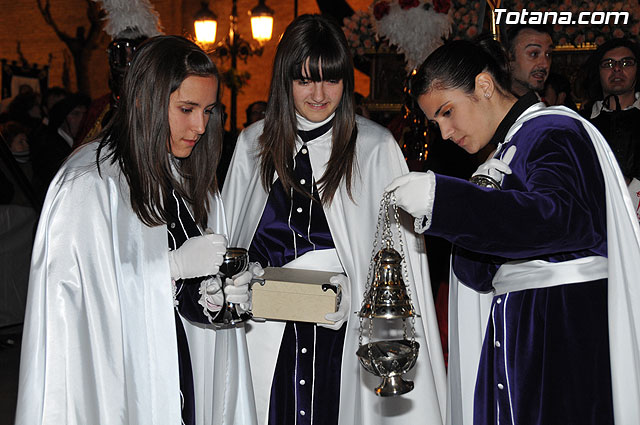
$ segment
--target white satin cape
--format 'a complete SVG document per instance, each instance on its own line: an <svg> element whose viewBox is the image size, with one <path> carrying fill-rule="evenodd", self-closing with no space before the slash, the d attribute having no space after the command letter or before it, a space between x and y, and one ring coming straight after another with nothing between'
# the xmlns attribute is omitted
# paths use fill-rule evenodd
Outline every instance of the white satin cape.
<svg viewBox="0 0 640 425"><path fill-rule="evenodd" d="M565 115L580 121L592 140L603 172L606 190L607 236L608 258L608 305L609 339L613 397L614 417L616 425L637 425L640 421L640 287L637 280L640 275L640 229L627 187L616 160L607 142L594 126L574 112L564 107L546 107L539 103L526 110L511 127L505 139L507 143L527 120L543 115ZM481 349L493 294L480 294L459 283L452 271L450 284L449 337L449 361L447 423L451 425L471 425L473 421L473 397Z"/></svg>
<svg viewBox="0 0 640 425"><path fill-rule="evenodd" d="M422 316L416 322L416 340L421 344L417 365L406 376L414 381L415 389L401 397L382 398L375 395L373 389L380 383L380 379L363 370L355 354L358 347L358 317L354 314L350 315L344 344L341 379L339 425L360 425L441 424L444 419L446 383L444 363L432 295L427 260L422 239L412 231L413 219L403 223L403 237L408 246L410 286L414 305ZM324 209L340 262L351 282L351 312L359 311L365 286L376 227L379 205L385 186L398 176L408 172L405 161L394 139L386 129L361 117L357 117L358 134L356 154L357 168L352 189L355 203L348 197L344 181L340 186L330 206ZM268 195L261 183L257 156L257 138L262 133L263 125L261 121L246 129L240 134L222 193L229 231L231 245L249 247L267 201ZM252 322L247 335L258 417L261 424L267 416L271 382L284 326L281 322L269 321L264 323ZM321 179L331 152L331 132L307 144L315 179ZM375 326L384 327L377 320Z"/></svg>
<svg viewBox="0 0 640 425"><path fill-rule="evenodd" d="M103 162L100 177L95 166L96 143L91 143L77 151L63 166L52 182L42 212L34 245L22 345L16 425L49 424L53 425L120 424L142 425L181 424L181 414L176 334L171 280L169 272L167 231L165 226L148 227L140 221L130 207L128 185L118 166ZM221 424L255 424L255 412L243 329L216 332L210 327L183 321L188 337L193 368L197 423L206 425ZM220 197L212 199L209 224L216 232L225 233L224 216Z"/></svg>

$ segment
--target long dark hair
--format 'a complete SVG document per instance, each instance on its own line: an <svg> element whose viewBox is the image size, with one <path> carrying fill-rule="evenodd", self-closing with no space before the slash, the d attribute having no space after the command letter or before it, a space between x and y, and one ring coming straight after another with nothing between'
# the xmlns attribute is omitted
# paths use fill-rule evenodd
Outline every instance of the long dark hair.
<svg viewBox="0 0 640 425"><path fill-rule="evenodd" d="M411 80L411 90L414 100L433 89L460 89L469 95L475 91L475 78L479 73L484 72L491 74L496 83L496 89L503 95L508 96L510 87L510 78L508 60L505 52L497 41L487 37L483 37L472 41L458 40L447 43L437 49L425 60Z"/></svg>
<svg viewBox="0 0 640 425"><path fill-rule="evenodd" d="M294 177L293 170L297 124L293 94L293 81L302 78L302 69L307 60L310 74L306 77L313 81L330 80L343 80L343 92L341 101L335 112L333 126L332 149L325 173L318 182L322 202L325 206L330 203L342 179L346 180L347 193L351 198L351 182L355 165L355 146L357 131L355 120L354 81L353 64L345 36L338 26L331 21L319 15L301 15L287 27L277 48L274 63L269 98L269 105L265 117L263 134L259 137L261 168L261 182L268 191L276 172L287 192L292 186L295 190L306 193Z"/></svg>
<svg viewBox="0 0 640 425"><path fill-rule="evenodd" d="M102 133L97 155L99 167L101 149L107 148L112 163L118 163L129 184L131 206L142 222L149 226L163 225L168 221L162 203L174 188L191 206L197 223L205 228L209 206L209 195L217 193L216 168L220 157L222 136L220 108L216 105L204 132L188 158L174 160L169 153L170 128L168 118L168 109L170 96L188 76L213 76L219 81L217 69L209 57L193 42L178 36L160 36L149 39L140 45L126 74L121 98L116 113ZM181 178L176 178L171 167L175 167Z"/></svg>

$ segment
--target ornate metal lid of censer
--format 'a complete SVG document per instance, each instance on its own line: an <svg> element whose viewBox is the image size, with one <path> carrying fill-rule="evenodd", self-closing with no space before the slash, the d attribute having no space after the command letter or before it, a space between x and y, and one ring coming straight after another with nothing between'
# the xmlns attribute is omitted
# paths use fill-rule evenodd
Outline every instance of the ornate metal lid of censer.
<svg viewBox="0 0 640 425"><path fill-rule="evenodd" d="M407 318L414 315L414 311L409 297L406 291L406 286L402 278L402 256L394 248L384 248L376 254L374 260L376 264L374 278L370 290L366 297L360 312L360 317L388 319Z"/></svg>

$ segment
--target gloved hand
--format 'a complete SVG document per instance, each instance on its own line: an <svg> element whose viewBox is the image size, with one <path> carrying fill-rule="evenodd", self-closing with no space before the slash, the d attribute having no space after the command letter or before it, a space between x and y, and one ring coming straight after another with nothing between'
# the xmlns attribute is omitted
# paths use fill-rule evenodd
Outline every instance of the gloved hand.
<svg viewBox="0 0 640 425"><path fill-rule="evenodd" d="M434 173L430 171L425 173L419 172L412 172L396 178L384 189L386 193L395 191L396 205L415 217L431 216L435 194L435 188L436 182Z"/></svg>
<svg viewBox="0 0 640 425"><path fill-rule="evenodd" d="M242 272L230 278L226 278L224 288L224 292L226 296L226 301L236 304L236 307L239 313L248 311L251 307L251 293L249 284L253 278L264 275L264 271L258 262L254 263L250 263L247 271Z"/></svg>
<svg viewBox="0 0 640 425"><path fill-rule="evenodd" d="M171 277L175 280L189 278L208 276L217 274L226 252L227 241L225 236L217 234L204 234L206 235L194 237L189 239L179 248L169 252L169 261Z"/></svg>
<svg viewBox="0 0 640 425"><path fill-rule="evenodd" d="M215 312L220 310L224 302L224 296L222 288L222 283L218 275L202 281L199 291L201 297L198 303L210 311Z"/></svg>
<svg viewBox="0 0 640 425"><path fill-rule="evenodd" d="M337 330L348 320L349 312L351 304L350 299L350 294L351 290L349 278L343 274L338 274L330 277L330 283L336 285L340 288L342 293L339 305L337 311L333 313L329 313L324 316L326 320L334 321L336 323L330 324L318 324L319 326L333 330Z"/></svg>
<svg viewBox="0 0 640 425"><path fill-rule="evenodd" d="M503 154L502 159L492 158L480 165L476 171L472 174L472 178L479 175L483 176L487 176L496 181L500 185L504 177L504 175L513 173L509 165L514 156L517 149L516 146L512 146Z"/></svg>

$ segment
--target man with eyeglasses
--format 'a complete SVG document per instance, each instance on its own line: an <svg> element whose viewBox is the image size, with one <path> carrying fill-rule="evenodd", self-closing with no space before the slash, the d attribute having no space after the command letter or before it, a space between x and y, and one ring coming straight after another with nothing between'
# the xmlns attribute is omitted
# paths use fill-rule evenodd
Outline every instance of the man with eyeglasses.
<svg viewBox="0 0 640 425"><path fill-rule="evenodd" d="M587 62L587 93L590 100L581 113L595 125L608 142L615 155L627 183L634 206L640 220L640 83L637 60L640 56L640 47L632 40L622 38L610 40L599 47L590 57Z"/></svg>
<svg viewBox="0 0 640 425"><path fill-rule="evenodd" d="M633 108L640 109L640 103L636 89L638 69L637 62L637 55L638 47L636 43L627 39L613 39L599 47L589 60L592 70L590 78L595 77L597 68L597 79L593 78L590 94L593 99L600 99L593 103L590 112L590 119L598 117L602 112L628 109Z"/></svg>

